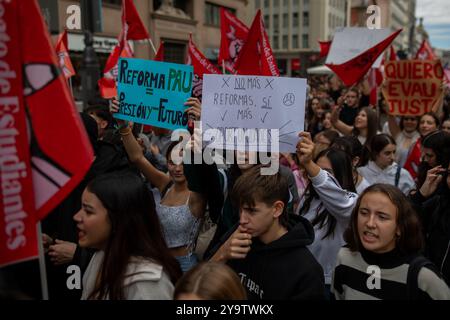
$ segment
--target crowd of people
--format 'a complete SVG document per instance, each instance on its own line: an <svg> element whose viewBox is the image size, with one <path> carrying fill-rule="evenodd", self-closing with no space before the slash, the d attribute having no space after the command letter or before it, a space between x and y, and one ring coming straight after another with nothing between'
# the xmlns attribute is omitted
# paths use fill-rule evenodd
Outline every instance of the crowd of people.
<svg viewBox="0 0 450 320"><path fill-rule="evenodd" d="M386 113L386 103L380 95L377 105L370 105L369 88L366 80L357 86L346 89L336 76L320 76L309 79L306 115L306 130L299 133L297 153L280 155L280 170L275 175L261 175L258 154L246 153L239 155L247 161L226 165L177 163L174 158L178 142L171 141L171 131L115 120L112 115L118 111L118 101L94 101L81 117L95 152L95 160L82 182L42 223L50 299L267 299L342 300L365 299L450 299L450 90L435 113L395 117ZM68 265L79 265L83 278L81 290L69 290L66 285ZM201 103L196 97L186 100L186 111L192 119L201 120ZM179 152L195 152L194 142L189 142L190 147Z"/></svg>

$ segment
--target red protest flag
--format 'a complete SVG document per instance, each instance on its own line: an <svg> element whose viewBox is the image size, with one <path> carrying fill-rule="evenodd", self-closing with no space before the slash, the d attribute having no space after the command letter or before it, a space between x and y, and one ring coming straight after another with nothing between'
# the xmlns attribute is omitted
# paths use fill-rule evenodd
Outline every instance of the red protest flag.
<svg viewBox="0 0 450 320"><path fill-rule="evenodd" d="M397 55L393 47L394 46L390 46L390 52L389 61L397 61L398 59Z"/></svg>
<svg viewBox="0 0 450 320"><path fill-rule="evenodd" d="M192 86L192 95L200 99L201 100L202 93L203 75L206 74L222 74L202 53L195 45L192 40L192 34L189 39L187 60L186 64L189 64L193 66L193 70L194 76Z"/></svg>
<svg viewBox="0 0 450 320"><path fill-rule="evenodd" d="M19 0L2 3L2 22L3 30L2 35L7 42L2 41L3 45L3 53L0 61L2 66L2 90L0 90L0 178L2 182L0 192L0 267L10 264L36 258L38 254L35 207L34 202L33 185L30 160L30 151L27 134L26 113L23 94L23 65L20 58L21 52L19 23L20 19L19 10Z"/></svg>
<svg viewBox="0 0 450 320"><path fill-rule="evenodd" d="M355 57L341 64L326 64L331 70L339 76L346 86L351 86L356 83L360 81L369 70L378 58L383 52L392 42L402 30L401 29L391 34L389 37L388 37L373 47L367 50Z"/></svg>
<svg viewBox="0 0 450 320"><path fill-rule="evenodd" d="M333 41L318 41L320 48L320 54L319 56L320 58L325 57L328 55L332 42Z"/></svg>
<svg viewBox="0 0 450 320"><path fill-rule="evenodd" d="M120 57L128 58L133 56L133 52L129 46L127 41L123 41L116 45L110 55L105 65L103 77L98 80L99 90L102 97L106 99L110 99L117 96L117 89L116 84L118 72L118 62Z"/></svg>
<svg viewBox="0 0 450 320"><path fill-rule="evenodd" d="M428 41L425 38L422 43L418 51L417 51L415 59L422 60L433 60L437 59L437 57L434 52Z"/></svg>
<svg viewBox="0 0 450 320"><path fill-rule="evenodd" d="M57 59L38 5L37 1L17 1L19 5L19 29L20 57L23 70L25 84L23 89L25 106L29 117L31 161L37 219L42 219L47 213L53 209L81 182L93 161L93 151L89 140L64 78L59 72Z"/></svg>
<svg viewBox="0 0 450 320"><path fill-rule="evenodd" d="M279 76L279 71L269 43L263 20L261 14L261 10L258 10L250 29L248 37L239 55L235 64L235 68L239 74L244 75Z"/></svg>
<svg viewBox="0 0 450 320"><path fill-rule="evenodd" d="M165 43L161 42L157 52L153 60L158 61L164 61L164 44Z"/></svg>
<svg viewBox="0 0 450 320"><path fill-rule="evenodd" d="M224 63L226 69L234 74L237 73L234 66L237 58L247 38L249 30L247 26L241 21L227 10L221 6L220 10L221 38L220 50L219 52L218 63L220 64Z"/></svg>
<svg viewBox="0 0 450 320"><path fill-rule="evenodd" d="M105 99L110 99L117 96L117 88L115 79L111 78L103 77L98 80L99 91L101 96Z"/></svg>
<svg viewBox="0 0 450 320"><path fill-rule="evenodd" d="M123 35L126 40L142 40L150 38L149 34L140 17L138 13L134 4L133 0L122 0L122 23Z"/></svg>
<svg viewBox="0 0 450 320"><path fill-rule="evenodd" d="M421 160L421 139L418 139L411 149L409 153L406 161L404 165L404 168L410 173L412 178L415 179L417 178L419 167Z"/></svg>
<svg viewBox="0 0 450 320"><path fill-rule="evenodd" d="M75 71L71 62L68 51L68 39L67 30L63 30L65 31L63 33L59 35L55 48L58 57L59 63L59 65L63 71L66 78L69 78L75 75Z"/></svg>

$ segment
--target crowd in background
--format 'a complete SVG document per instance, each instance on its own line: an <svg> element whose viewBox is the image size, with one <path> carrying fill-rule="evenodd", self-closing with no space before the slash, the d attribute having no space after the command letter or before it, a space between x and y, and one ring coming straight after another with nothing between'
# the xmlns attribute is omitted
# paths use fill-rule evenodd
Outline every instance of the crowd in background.
<svg viewBox="0 0 450 320"><path fill-rule="evenodd" d="M386 102L379 94L377 104L370 104L370 89L367 79L350 88L345 88L336 76L325 75L309 77L304 132L300 132L296 154L280 154L280 171L272 176L261 176L258 155L247 152L240 155L247 161L219 167L214 164L178 164L172 158L178 142L171 142L171 131L118 121L112 116L118 109L116 101L93 100L81 117L95 152L95 160L82 183L44 220L42 225L50 299L361 299L450 299L450 93L448 87L436 111L417 116L394 117L388 114ZM66 282L68 265L79 265L84 279L80 290L68 290ZM186 112L200 121L201 102L191 97L186 103ZM379 266L379 275L371 278L369 266ZM256 157L256 165L249 160Z"/></svg>

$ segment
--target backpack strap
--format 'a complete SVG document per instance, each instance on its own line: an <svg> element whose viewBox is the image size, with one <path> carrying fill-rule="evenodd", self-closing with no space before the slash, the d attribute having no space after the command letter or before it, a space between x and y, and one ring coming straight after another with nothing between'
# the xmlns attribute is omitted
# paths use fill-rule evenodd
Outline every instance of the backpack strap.
<svg viewBox="0 0 450 320"><path fill-rule="evenodd" d="M423 256L417 256L410 262L407 275L407 300L419 300L419 296L418 277L420 270L424 267L428 267L435 272L435 268L433 263Z"/></svg>
<svg viewBox="0 0 450 320"><path fill-rule="evenodd" d="M395 176L395 185L397 188L399 183L401 171L402 167L399 165L397 165L397 168Z"/></svg>

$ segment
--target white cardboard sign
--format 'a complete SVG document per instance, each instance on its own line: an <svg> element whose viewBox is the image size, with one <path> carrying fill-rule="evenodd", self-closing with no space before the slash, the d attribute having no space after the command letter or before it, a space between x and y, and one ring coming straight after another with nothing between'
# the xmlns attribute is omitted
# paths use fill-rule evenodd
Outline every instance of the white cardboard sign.
<svg viewBox="0 0 450 320"><path fill-rule="evenodd" d="M304 124L306 93L306 79L296 78L256 76L218 75L205 74L203 84L202 119L203 141L211 143L210 147L229 150L251 150L263 152L268 151L274 152L273 146L278 143L280 152L288 152L295 153L298 137L298 133L304 130ZM216 128L223 136L212 138L211 134ZM274 131L269 129L278 129L278 134Z"/></svg>

